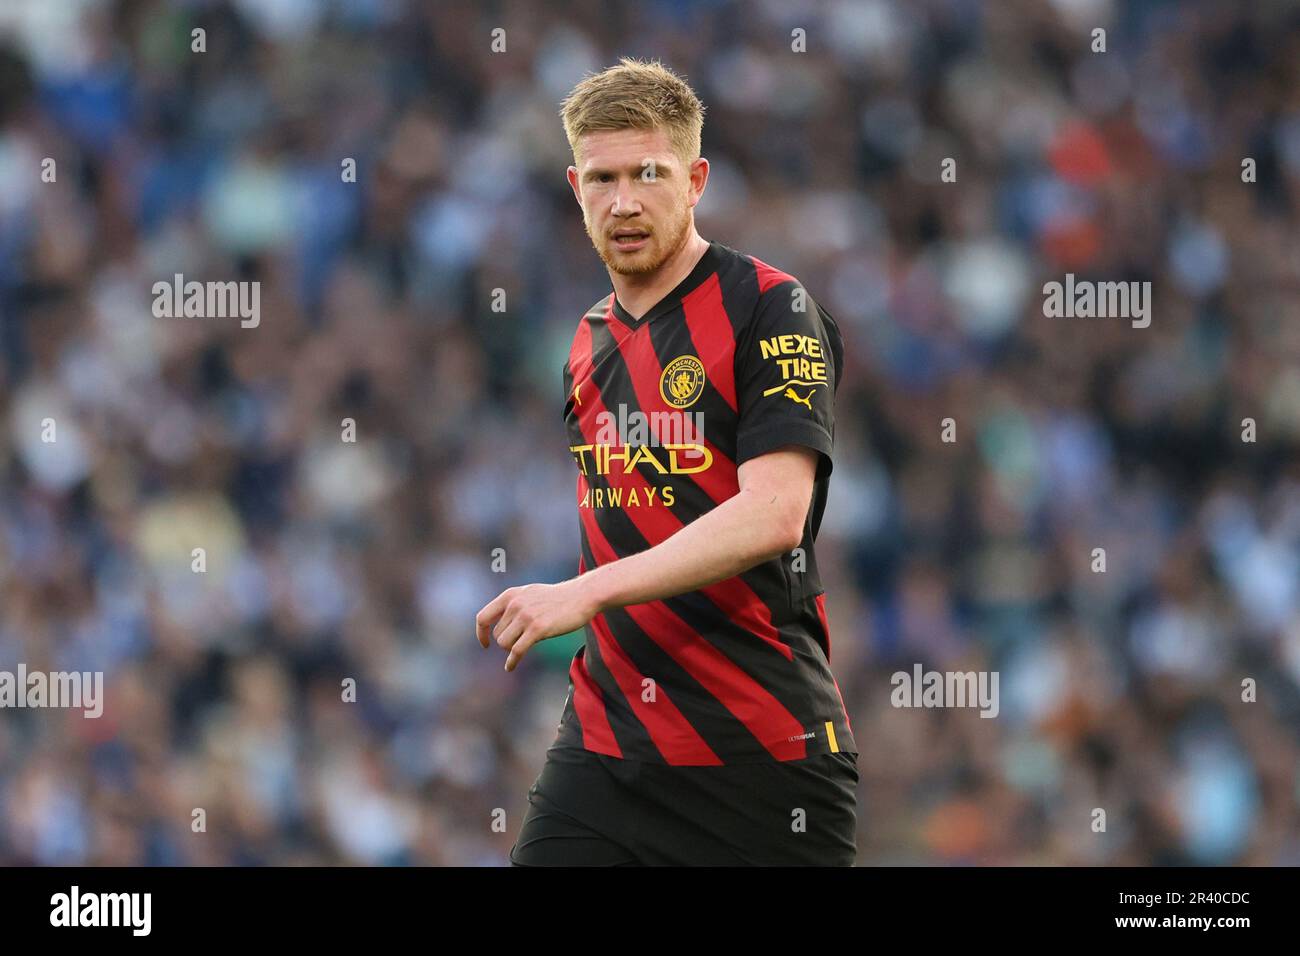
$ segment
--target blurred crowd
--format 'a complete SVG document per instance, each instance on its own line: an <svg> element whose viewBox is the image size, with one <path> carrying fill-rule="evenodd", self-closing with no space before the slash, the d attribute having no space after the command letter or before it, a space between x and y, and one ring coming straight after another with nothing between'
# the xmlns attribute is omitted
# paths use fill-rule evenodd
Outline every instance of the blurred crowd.
<svg viewBox="0 0 1300 956"><path fill-rule="evenodd" d="M504 587L576 573L578 529L559 374L579 316L610 289L563 174L570 158L556 110L574 82L629 55L657 58L685 76L707 106L703 148L713 172L696 220L701 233L796 275L840 324L846 344L830 499L818 544L838 678L860 748L860 864L1300 864L1300 8L1281 3L1072 0L824 0L430 3L396 0L4 0L0 23L0 669L103 670L107 698L101 719L61 710L0 710L0 864L336 864L503 865L559 716L576 635L543 643L513 675L474 639L473 614ZM1043 316L1043 284L1066 276L1152 283L1152 323ZM890 674L926 669L999 671L1001 711L895 709ZM261 320L155 317L151 288L175 276L260 282Z"/></svg>

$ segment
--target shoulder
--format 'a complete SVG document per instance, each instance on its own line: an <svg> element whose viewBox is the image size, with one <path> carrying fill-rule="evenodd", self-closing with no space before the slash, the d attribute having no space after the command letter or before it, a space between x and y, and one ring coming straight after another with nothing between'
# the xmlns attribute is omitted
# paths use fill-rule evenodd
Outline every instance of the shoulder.
<svg viewBox="0 0 1300 956"><path fill-rule="evenodd" d="M612 291L607 293L599 300L585 311L578 324L580 328L589 321L602 319L607 315L612 305L614 294Z"/></svg>
<svg viewBox="0 0 1300 956"><path fill-rule="evenodd" d="M584 313L577 322L571 342L569 352L565 359L564 365L566 375L591 362L592 350L592 323L603 321L612 306L614 292L610 291Z"/></svg>
<svg viewBox="0 0 1300 956"><path fill-rule="evenodd" d="M754 256L734 249L721 243L714 243L717 253L717 269L720 281L724 286L745 291L756 305L778 287L787 283L799 284L793 275Z"/></svg>
<svg viewBox="0 0 1300 956"><path fill-rule="evenodd" d="M813 349L810 345L802 344L814 339L820 342L837 372L841 363L843 344L840 330L834 318L819 304L797 275L754 256L734 252L736 264L750 293L746 298L753 303L737 324L737 360L743 361L779 351L783 354L791 349Z"/></svg>
<svg viewBox="0 0 1300 956"><path fill-rule="evenodd" d="M760 301L769 300L774 292L778 292L783 287L800 286L799 280L791 274L754 256L746 256L754 270Z"/></svg>
<svg viewBox="0 0 1300 956"><path fill-rule="evenodd" d="M591 323L605 321L613 304L614 293L611 291L586 310L576 323L574 337L576 341L590 334Z"/></svg>
<svg viewBox="0 0 1300 956"><path fill-rule="evenodd" d="M801 309L803 300L808 300L808 293L800 280L794 274L755 256L720 245L722 255L719 270L720 283L732 291L732 300L741 306L736 331L741 334L781 313Z"/></svg>
<svg viewBox="0 0 1300 956"><path fill-rule="evenodd" d="M797 325L806 319L813 325L826 327L830 338L838 338L839 330L830 316L796 275L755 256L724 248L730 254L728 258L734 281L748 291L744 298L753 305L746 309L738 330L741 334L757 332L793 321Z"/></svg>

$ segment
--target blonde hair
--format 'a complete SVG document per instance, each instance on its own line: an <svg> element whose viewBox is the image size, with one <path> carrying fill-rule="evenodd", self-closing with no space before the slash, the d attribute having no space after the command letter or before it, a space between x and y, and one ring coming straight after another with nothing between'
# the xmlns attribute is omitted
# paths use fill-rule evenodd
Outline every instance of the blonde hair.
<svg viewBox="0 0 1300 956"><path fill-rule="evenodd" d="M700 156L704 106L690 87L683 79L659 62L623 57L617 65L583 79L564 100L560 111L566 136L577 163L579 137L594 131L629 129L662 129L667 135L675 153L688 165Z"/></svg>

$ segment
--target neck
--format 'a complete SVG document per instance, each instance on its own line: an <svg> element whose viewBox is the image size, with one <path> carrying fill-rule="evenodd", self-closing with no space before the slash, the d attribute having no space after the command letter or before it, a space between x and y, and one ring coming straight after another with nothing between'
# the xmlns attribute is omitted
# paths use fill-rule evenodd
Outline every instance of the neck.
<svg viewBox="0 0 1300 956"><path fill-rule="evenodd" d="M611 270L609 273L616 297L621 306L634 318L638 319L688 276L709 248L709 242L703 238L692 228L690 236L681 248L652 273L637 275L625 275Z"/></svg>

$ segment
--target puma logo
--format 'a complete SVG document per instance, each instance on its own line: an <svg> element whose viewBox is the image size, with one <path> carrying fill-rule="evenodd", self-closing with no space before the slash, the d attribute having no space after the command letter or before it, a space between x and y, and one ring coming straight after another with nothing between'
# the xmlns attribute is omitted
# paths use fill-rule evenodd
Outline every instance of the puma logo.
<svg viewBox="0 0 1300 956"><path fill-rule="evenodd" d="M799 404L803 404L808 407L812 412L810 401L812 393L816 389L810 389L809 394L802 398L797 395L793 388L787 387L783 394L786 397Z"/></svg>

